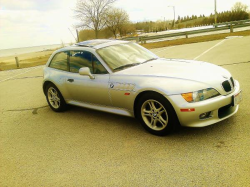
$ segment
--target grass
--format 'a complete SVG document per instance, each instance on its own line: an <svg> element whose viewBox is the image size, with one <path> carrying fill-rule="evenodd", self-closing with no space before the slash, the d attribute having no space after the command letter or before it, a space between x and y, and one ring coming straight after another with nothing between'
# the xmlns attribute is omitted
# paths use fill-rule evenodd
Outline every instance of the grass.
<svg viewBox="0 0 250 187"><path fill-rule="evenodd" d="M250 34L250 30L246 31L243 31L231 33L216 34L212 35L201 36L189 38L178 39L174 40L164 41L152 43L142 44L144 47L149 49L165 47L179 45L194 43L203 42L218 40L223 39L228 36L249 36Z"/></svg>
<svg viewBox="0 0 250 187"><path fill-rule="evenodd" d="M41 65L45 65L53 51L52 50L51 54L49 54L42 56L26 59L19 60L19 63L20 67L18 68L17 67L15 62L11 63L0 62L0 71L7 70L14 69L24 68L37 66Z"/></svg>
<svg viewBox="0 0 250 187"><path fill-rule="evenodd" d="M178 39L174 40L157 42L153 43L143 44L141 45L149 49L165 47L179 45L194 43L211 41L223 39L228 36L250 36L250 30L246 31L243 31L231 33L218 34L203 36L188 38ZM36 66L41 65L45 65L50 56L53 52L52 50L51 52L45 55L37 57L26 59L21 59L19 62L20 66L19 68L33 67ZM15 62L13 60L13 63L5 62L0 62L0 71L12 69L18 69L16 66Z"/></svg>

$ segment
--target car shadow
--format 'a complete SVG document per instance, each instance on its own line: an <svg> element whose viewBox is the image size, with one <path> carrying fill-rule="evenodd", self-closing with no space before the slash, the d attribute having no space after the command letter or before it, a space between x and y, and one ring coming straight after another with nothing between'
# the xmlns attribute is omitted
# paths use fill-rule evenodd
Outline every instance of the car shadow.
<svg viewBox="0 0 250 187"><path fill-rule="evenodd" d="M89 109L76 106L70 106L66 113L68 113L76 115L84 120L86 117L90 120L97 121L101 124L105 124L106 127L109 126L111 127L114 126L126 129L127 127L130 131L133 130L137 131L137 132L141 130L141 127L139 122L137 119L130 117L123 116L105 112Z"/></svg>
<svg viewBox="0 0 250 187"><path fill-rule="evenodd" d="M120 133L124 132L125 133L129 132L131 134L137 134L149 136L154 136L147 132L141 125L137 119L104 112L75 106L71 106L67 112L71 115L75 115L83 121L87 119L94 122L98 122L96 124L100 128L118 128ZM221 136L222 134L230 132L234 126L234 115L230 118L215 124L209 126L203 127L194 128L188 127L180 127L172 133L168 135L160 138L172 139L171 138L177 139L185 137L189 138L190 137L213 136Z"/></svg>

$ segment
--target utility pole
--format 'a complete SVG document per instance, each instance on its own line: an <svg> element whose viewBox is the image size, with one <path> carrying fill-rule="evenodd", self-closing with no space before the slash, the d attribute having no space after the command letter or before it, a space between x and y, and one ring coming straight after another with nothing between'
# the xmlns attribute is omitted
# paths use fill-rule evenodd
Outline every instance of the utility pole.
<svg viewBox="0 0 250 187"><path fill-rule="evenodd" d="M164 30L168 30L166 29L166 25L165 16L164 18Z"/></svg>
<svg viewBox="0 0 250 187"><path fill-rule="evenodd" d="M77 38L77 42L79 42L79 33L77 29L76 30Z"/></svg>
<svg viewBox="0 0 250 187"><path fill-rule="evenodd" d="M214 4L215 2L215 27L218 27L216 26L217 22L217 4L216 0L215 0Z"/></svg>
<svg viewBox="0 0 250 187"><path fill-rule="evenodd" d="M175 27L175 6L173 6L174 14L174 29Z"/></svg>
<svg viewBox="0 0 250 187"><path fill-rule="evenodd" d="M169 7L173 7L174 16L173 23L173 29L175 26L175 6L167 6Z"/></svg>

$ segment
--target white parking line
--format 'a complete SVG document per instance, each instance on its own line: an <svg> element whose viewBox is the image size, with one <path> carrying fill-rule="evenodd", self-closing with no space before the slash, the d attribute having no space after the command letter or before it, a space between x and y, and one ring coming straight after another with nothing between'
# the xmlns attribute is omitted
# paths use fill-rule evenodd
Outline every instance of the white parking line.
<svg viewBox="0 0 250 187"><path fill-rule="evenodd" d="M28 71L26 68L26 71L24 70L25 71L14 76L12 76L2 80L0 80L0 83L11 79L20 75L24 74L33 70L40 69L38 68L42 68L45 66L40 66L36 67L28 68ZM10 70L13 71L15 70Z"/></svg>
<svg viewBox="0 0 250 187"><path fill-rule="evenodd" d="M225 39L221 41L212 47L202 53L193 59L196 60L202 56L210 51L216 47L222 44L226 39Z"/></svg>

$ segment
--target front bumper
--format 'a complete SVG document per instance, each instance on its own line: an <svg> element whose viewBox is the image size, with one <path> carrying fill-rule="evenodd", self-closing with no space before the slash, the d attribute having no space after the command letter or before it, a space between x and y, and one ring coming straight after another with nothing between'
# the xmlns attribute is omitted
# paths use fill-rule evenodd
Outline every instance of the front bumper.
<svg viewBox="0 0 250 187"><path fill-rule="evenodd" d="M167 96L168 99L171 103L175 110L178 117L179 121L182 126L193 127L202 127L214 124L227 118L228 118L238 112L239 105L233 106L232 105L233 100L232 102L233 95L237 94L240 90L240 86L238 82L238 81L235 80L235 84L234 91L231 93L227 95L223 95L203 101L198 102L194 103L189 103L184 100L181 95L177 95ZM201 113L211 112L209 116L208 117L204 119L200 119L200 118ZM186 112L181 112L181 109L189 109L191 108L195 109L194 111Z"/></svg>

